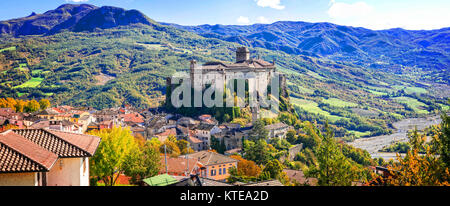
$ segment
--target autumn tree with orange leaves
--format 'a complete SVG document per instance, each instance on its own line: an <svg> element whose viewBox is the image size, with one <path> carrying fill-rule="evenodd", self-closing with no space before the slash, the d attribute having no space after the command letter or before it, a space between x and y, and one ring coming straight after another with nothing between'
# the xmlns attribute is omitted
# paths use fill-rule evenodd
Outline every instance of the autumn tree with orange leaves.
<svg viewBox="0 0 450 206"><path fill-rule="evenodd" d="M450 117L443 113L442 117L443 121L438 129L431 135L432 139L430 144L426 144L427 137L425 134L419 133L416 128L409 136L409 141L412 148L409 150L404 158L401 157L397 154L398 163L388 167L389 171L389 175L378 178L378 184L390 186L450 186L450 174L448 166L445 161L446 156L449 151L442 150L450 136L449 132L450 122ZM418 154L422 150L426 150L425 154Z"/></svg>

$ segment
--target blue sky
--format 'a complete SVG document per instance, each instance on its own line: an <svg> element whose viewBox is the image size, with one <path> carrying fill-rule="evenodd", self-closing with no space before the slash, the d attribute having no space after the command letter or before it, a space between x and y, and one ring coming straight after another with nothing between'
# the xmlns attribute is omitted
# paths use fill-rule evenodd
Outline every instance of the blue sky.
<svg viewBox="0 0 450 206"><path fill-rule="evenodd" d="M55 8L64 3L87 3L99 6L110 5L130 9L138 9L151 18L160 21L188 25L211 24L225 24L242 25L258 23L270 23L283 20L315 22L329 22L343 25L364 27L372 29L404 28L409 29L436 29L450 26L450 0L444 0L325 0L37 0L16 0L12 1L1 0L0 5L0 20L4 20L26 16L32 12L41 13Z"/></svg>

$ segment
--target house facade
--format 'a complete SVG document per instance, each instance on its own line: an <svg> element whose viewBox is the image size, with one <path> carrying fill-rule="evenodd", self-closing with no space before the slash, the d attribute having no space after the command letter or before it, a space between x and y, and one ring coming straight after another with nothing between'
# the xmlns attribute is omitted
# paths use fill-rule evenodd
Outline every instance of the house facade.
<svg viewBox="0 0 450 206"><path fill-rule="evenodd" d="M189 154L189 158L198 160L205 168L200 176L211 179L220 181L224 181L230 176L229 171L233 167L237 168L237 164L238 160L228 157L224 155L213 152L207 151L200 151L200 152Z"/></svg>
<svg viewBox="0 0 450 206"><path fill-rule="evenodd" d="M89 186L89 159L95 152L100 142L100 138L95 136L72 133L46 129L16 129L0 133L0 155L0 163L0 186Z"/></svg>

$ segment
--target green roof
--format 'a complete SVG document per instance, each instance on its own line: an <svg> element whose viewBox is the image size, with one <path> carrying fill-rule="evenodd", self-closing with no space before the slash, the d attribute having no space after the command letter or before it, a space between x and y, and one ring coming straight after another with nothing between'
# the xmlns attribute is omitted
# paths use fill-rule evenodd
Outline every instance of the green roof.
<svg viewBox="0 0 450 206"><path fill-rule="evenodd" d="M175 179L175 178L167 174L164 174L160 175L142 180L150 186L165 186L179 182Z"/></svg>

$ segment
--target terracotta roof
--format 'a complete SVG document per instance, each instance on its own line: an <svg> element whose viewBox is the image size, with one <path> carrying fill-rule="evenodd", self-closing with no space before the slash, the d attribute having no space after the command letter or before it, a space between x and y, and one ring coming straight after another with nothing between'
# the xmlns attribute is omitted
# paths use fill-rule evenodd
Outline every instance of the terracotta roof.
<svg viewBox="0 0 450 206"><path fill-rule="evenodd" d="M306 184L312 186L318 185L317 184L318 181L317 178L307 178L304 174L302 170L298 170L284 169L283 172L285 172L290 179L294 180L299 183L302 184Z"/></svg>
<svg viewBox="0 0 450 206"><path fill-rule="evenodd" d="M131 113L129 114L123 114L119 116L122 117L123 117L125 122L142 123L144 122L143 118L140 114L136 113Z"/></svg>
<svg viewBox="0 0 450 206"><path fill-rule="evenodd" d="M198 161L204 165L209 165L222 164L226 163L237 162L237 160L218 153L206 151L199 151L201 152L194 153L189 155L190 158L194 158L199 160Z"/></svg>
<svg viewBox="0 0 450 206"><path fill-rule="evenodd" d="M167 157L167 162L169 175L170 174L174 173L179 174L184 174L187 170L188 166L187 168L188 163L186 158L178 157L177 158ZM201 166L201 163L194 159L189 159L189 169L191 171L187 174L191 174L192 170L194 170L196 166L197 167ZM165 165L165 159L163 155L160 161L161 165L160 170L161 174L166 172Z"/></svg>
<svg viewBox="0 0 450 206"><path fill-rule="evenodd" d="M163 132L156 135L154 136L162 137L175 136L177 135L176 130L176 128L170 128L172 129L167 129Z"/></svg>
<svg viewBox="0 0 450 206"><path fill-rule="evenodd" d="M193 136L189 135L189 142L193 143L194 144L198 144L204 142L199 139Z"/></svg>
<svg viewBox="0 0 450 206"><path fill-rule="evenodd" d="M227 64L220 62L208 62L202 65L202 69L206 70L213 69L220 69L218 70L225 69L232 69L247 68L251 68L260 69L267 68L271 69L275 68L275 65L264 60L260 59L251 59L243 61L229 64Z"/></svg>
<svg viewBox="0 0 450 206"><path fill-rule="evenodd" d="M278 129L281 128L288 127L290 126L282 122L278 122L280 123L277 123L265 126L265 129L270 130Z"/></svg>
<svg viewBox="0 0 450 206"><path fill-rule="evenodd" d="M99 144L100 138L95 136L79 134L72 133L52 130L42 129L18 129L13 132L20 135L26 138L44 148L56 154L60 157L89 157L93 155Z"/></svg>
<svg viewBox="0 0 450 206"><path fill-rule="evenodd" d="M32 172L49 171L53 164L57 161L58 157L57 155L43 148L29 140L9 130L0 134L0 172Z"/></svg>

